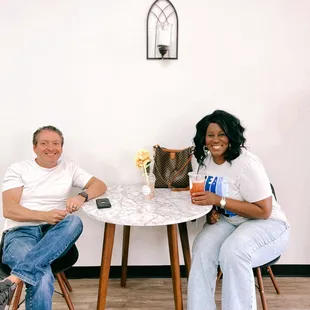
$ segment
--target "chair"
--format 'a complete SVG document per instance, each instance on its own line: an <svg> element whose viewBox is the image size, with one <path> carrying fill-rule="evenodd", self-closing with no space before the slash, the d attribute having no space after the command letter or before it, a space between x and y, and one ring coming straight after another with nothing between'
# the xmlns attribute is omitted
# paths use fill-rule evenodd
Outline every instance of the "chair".
<svg viewBox="0 0 310 310"><path fill-rule="evenodd" d="M64 271L68 269L74 265L78 259L79 254L75 243L68 251L66 254L60 257L54 261L51 265L51 267L55 277L57 280L62 293L55 291L55 293L62 295L66 302L69 310L74 310L74 307L68 291L72 293L72 289L65 275ZM17 310L24 301L20 302L21 295L23 288L24 283L22 282L16 287L11 310ZM0 276L2 279L8 277L10 274L11 269L6 265L2 263L3 243L4 235L3 233L0 248Z"/></svg>
<svg viewBox="0 0 310 310"><path fill-rule="evenodd" d="M257 283L256 287L257 287L260 293L260 294L263 310L267 310L268 309L264 289L262 277L262 269L266 269L270 277L277 294L280 294L280 290L278 285L277 284L275 277L272 271L271 266L275 264L280 258L282 256L278 256L278 257L271 261L261 266L260 266L253 268L254 273L255 272L257 279ZM219 269L217 277L217 281L219 281L222 277L223 274L219 267ZM275 190L272 184L270 184L272 190L273 196L274 194L275 199L277 199L276 195Z"/></svg>

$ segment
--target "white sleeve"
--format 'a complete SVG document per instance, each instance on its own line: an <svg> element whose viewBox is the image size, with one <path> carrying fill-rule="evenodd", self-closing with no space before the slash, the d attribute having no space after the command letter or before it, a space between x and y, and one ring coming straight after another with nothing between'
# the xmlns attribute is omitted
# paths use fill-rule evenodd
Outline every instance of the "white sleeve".
<svg viewBox="0 0 310 310"><path fill-rule="evenodd" d="M77 187L83 189L91 178L94 177L90 174L89 174L78 166L76 165L73 176L73 187Z"/></svg>
<svg viewBox="0 0 310 310"><path fill-rule="evenodd" d="M267 175L263 166L261 162L258 158L250 158L246 163L244 168L241 174L240 185L240 191L245 201L250 202L250 203L262 200L272 196L271 186Z"/></svg>
<svg viewBox="0 0 310 310"><path fill-rule="evenodd" d="M7 170L2 184L2 192L15 188L22 187L24 186L23 180L22 179L20 170L16 164L12 164Z"/></svg>

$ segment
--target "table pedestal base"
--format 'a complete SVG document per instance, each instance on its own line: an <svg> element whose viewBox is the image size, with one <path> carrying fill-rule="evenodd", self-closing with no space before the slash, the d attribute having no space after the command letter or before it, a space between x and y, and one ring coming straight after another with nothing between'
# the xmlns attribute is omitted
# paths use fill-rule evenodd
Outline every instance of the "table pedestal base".
<svg viewBox="0 0 310 310"><path fill-rule="evenodd" d="M115 224L105 223L105 229L103 243L101 267L99 285L98 295L97 310L104 310L105 308L108 284L114 239L115 231ZM183 310L183 304L181 282L177 234L177 224L167 225L167 232L169 248L171 266L173 289L174 294L175 310ZM123 231L122 267L121 274L121 286L126 287L127 274L128 258L130 234L130 226L124 226ZM179 223L179 231L183 253L187 276L188 277L189 275L191 260L187 228L186 223Z"/></svg>

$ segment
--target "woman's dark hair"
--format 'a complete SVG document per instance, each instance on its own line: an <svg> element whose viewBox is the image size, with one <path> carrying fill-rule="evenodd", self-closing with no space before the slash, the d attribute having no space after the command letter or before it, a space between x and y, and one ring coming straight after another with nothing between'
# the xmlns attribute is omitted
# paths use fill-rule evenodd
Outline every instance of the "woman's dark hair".
<svg viewBox="0 0 310 310"><path fill-rule="evenodd" d="M245 128L241 124L239 119L233 115L227 112L220 110L216 110L211 114L207 115L198 122L196 126L196 134L193 140L195 145L194 155L198 161L199 165L203 164L206 155L204 151L206 131L210 123L215 123L219 125L222 129L228 138L229 142L229 146L224 155L224 159L229 163L240 155L241 151L241 148L245 148L246 139L244 135Z"/></svg>

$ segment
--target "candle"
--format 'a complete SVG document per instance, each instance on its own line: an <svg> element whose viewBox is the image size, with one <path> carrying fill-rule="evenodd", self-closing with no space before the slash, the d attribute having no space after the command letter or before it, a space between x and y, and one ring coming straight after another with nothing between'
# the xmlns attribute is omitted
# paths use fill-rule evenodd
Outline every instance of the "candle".
<svg viewBox="0 0 310 310"><path fill-rule="evenodd" d="M170 25L166 25L163 27L159 27L158 36L158 41L157 45L160 46L158 45L170 46L171 34L171 29Z"/></svg>

